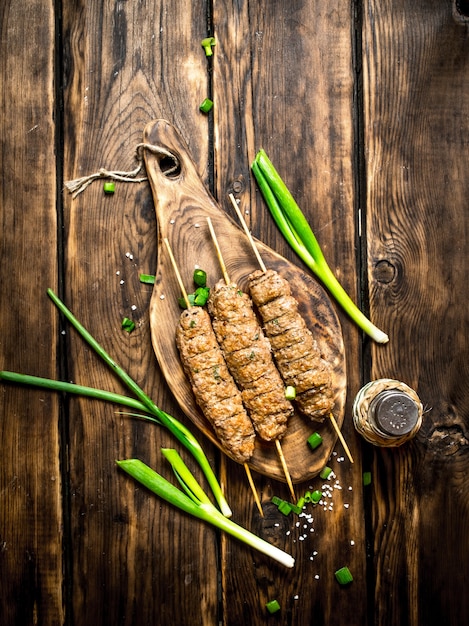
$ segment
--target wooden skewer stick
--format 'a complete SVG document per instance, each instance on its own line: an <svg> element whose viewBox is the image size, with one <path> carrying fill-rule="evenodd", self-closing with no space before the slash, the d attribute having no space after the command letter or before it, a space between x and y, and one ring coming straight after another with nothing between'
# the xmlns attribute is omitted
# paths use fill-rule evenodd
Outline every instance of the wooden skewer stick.
<svg viewBox="0 0 469 626"><path fill-rule="evenodd" d="M208 216L207 221L212 239L214 243L219 261L226 284L230 283L229 275L228 275L221 251L211 220ZM282 449L280 441L277 438L275 441L278 454L287 483L294 501L296 502L296 498L290 474Z"/></svg>
<svg viewBox="0 0 469 626"><path fill-rule="evenodd" d="M250 242L259 264L262 271L266 272L266 267L263 262L257 247L253 239L246 222L232 193L228 196L236 212L242 226ZM353 463L353 459L347 444L331 411L328 416L351 463Z"/></svg>
<svg viewBox="0 0 469 626"><path fill-rule="evenodd" d="M345 440L332 412L330 412L329 415L330 420L347 455L351 463L355 462L354 461L348 446L345 441Z"/></svg>
<svg viewBox="0 0 469 626"><path fill-rule="evenodd" d="M171 247L167 238L165 238L164 241L174 270L176 275L177 281L181 290L182 295L186 305L189 309L190 305L191 307L187 292L185 288L175 259L172 251ZM253 481L250 469L247 463L243 463L248 480L250 486L254 497L255 502L261 516L264 517L264 514L259 497Z"/></svg>

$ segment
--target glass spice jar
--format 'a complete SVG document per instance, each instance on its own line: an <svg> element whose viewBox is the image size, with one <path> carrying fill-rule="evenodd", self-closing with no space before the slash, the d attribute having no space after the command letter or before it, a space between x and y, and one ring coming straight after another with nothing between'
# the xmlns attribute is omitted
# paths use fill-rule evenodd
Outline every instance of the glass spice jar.
<svg viewBox="0 0 469 626"><path fill-rule="evenodd" d="M420 428L423 414L423 406L415 391L404 383L393 379L379 379L368 383L356 395L353 405L353 419L355 428L368 442L378 446L397 447L414 437Z"/></svg>

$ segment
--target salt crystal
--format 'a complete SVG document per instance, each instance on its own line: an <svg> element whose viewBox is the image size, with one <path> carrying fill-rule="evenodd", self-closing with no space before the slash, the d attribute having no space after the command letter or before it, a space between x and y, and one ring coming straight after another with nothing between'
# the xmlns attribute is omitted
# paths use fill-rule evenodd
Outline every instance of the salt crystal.
<svg viewBox="0 0 469 626"><path fill-rule="evenodd" d="M160 295L160 300L164 300L165 299L165 295L163 294Z"/></svg>
<svg viewBox="0 0 469 626"><path fill-rule="evenodd" d="M135 311L137 308L137 306L136 305L132 305L131 308L131 310Z"/></svg>
<svg viewBox="0 0 469 626"><path fill-rule="evenodd" d="M349 508L349 504L344 504L344 508L348 509Z"/></svg>
<svg viewBox="0 0 469 626"><path fill-rule="evenodd" d="M351 540L350 543L351 546L354 546L355 545L355 541L353 540Z"/></svg>
<svg viewBox="0 0 469 626"><path fill-rule="evenodd" d="M120 284L123 285L124 284L124 280L120 280Z"/></svg>
<svg viewBox="0 0 469 626"><path fill-rule="evenodd" d="M314 578L317 580L319 580L319 576L317 573Z"/></svg>

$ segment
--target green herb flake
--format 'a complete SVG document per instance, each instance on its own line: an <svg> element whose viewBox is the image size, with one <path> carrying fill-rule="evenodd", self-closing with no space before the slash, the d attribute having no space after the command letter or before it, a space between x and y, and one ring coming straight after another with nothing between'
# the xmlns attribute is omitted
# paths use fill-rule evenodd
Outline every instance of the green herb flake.
<svg viewBox="0 0 469 626"><path fill-rule="evenodd" d="M368 486L371 484L372 480L372 476L370 471L366 471L364 472L363 473L363 484L364 486Z"/></svg>
<svg viewBox="0 0 469 626"><path fill-rule="evenodd" d="M335 572L335 576L340 585L346 585L350 584L353 580L353 577L348 567L344 566Z"/></svg>
<svg viewBox="0 0 469 626"><path fill-rule="evenodd" d="M318 432L314 432L307 440L307 444L308 443L312 450L314 450L320 446L322 444L323 440L321 436Z"/></svg>
<svg viewBox="0 0 469 626"><path fill-rule="evenodd" d="M115 190L115 183L111 181L105 181L103 184L103 190L106 195L110 195L114 194Z"/></svg>
<svg viewBox="0 0 469 626"><path fill-rule="evenodd" d="M199 287L206 287L207 279L207 275L205 271L201 269L196 269L193 274L193 283Z"/></svg>
<svg viewBox="0 0 469 626"><path fill-rule="evenodd" d="M267 610L270 614L274 614L280 610L280 605L278 601L276 600L270 600L270 601L266 603L266 606Z"/></svg>
<svg viewBox="0 0 469 626"><path fill-rule="evenodd" d="M208 113L212 110L213 106L213 102L210 98L205 98L199 107L200 111L204 113Z"/></svg>
<svg viewBox="0 0 469 626"><path fill-rule="evenodd" d="M154 275L144 274L140 274L139 277L140 282L146 284L154 284L155 282L155 277Z"/></svg>
<svg viewBox="0 0 469 626"><path fill-rule="evenodd" d="M122 329L129 333L131 333L135 328L135 324L132 320L127 317L124 317L121 324Z"/></svg>

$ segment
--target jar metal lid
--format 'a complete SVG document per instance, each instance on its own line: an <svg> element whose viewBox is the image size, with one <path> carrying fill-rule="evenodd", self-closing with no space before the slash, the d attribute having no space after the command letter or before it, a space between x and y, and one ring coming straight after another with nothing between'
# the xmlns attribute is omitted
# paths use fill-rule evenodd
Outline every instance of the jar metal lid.
<svg viewBox="0 0 469 626"><path fill-rule="evenodd" d="M371 402L369 407L370 413L378 428L388 435L395 436L400 436L408 434L415 426L419 418L419 408L416 402L407 394L399 390L392 389L380 392Z"/></svg>

